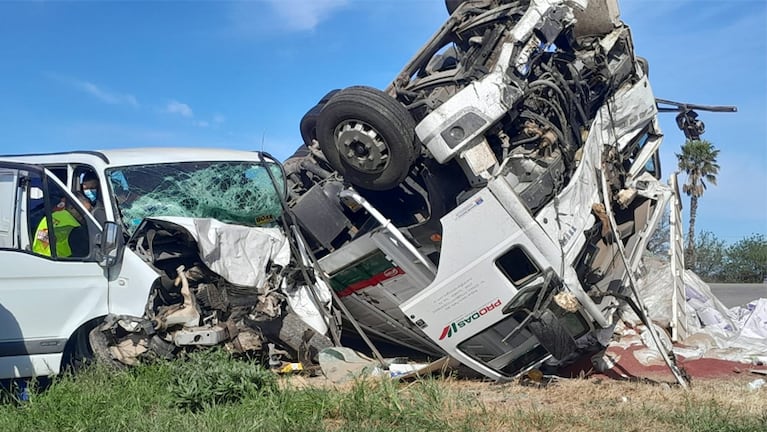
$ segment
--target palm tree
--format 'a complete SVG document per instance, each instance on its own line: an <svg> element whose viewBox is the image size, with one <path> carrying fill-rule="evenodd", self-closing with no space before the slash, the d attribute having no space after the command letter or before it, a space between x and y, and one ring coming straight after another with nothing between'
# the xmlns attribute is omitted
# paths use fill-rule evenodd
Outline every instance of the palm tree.
<svg viewBox="0 0 767 432"><path fill-rule="evenodd" d="M682 153L677 155L679 169L687 174L687 181L683 186L683 192L690 197L690 218L687 245L685 249L685 262L688 269L694 268L695 260L695 249L694 232L698 202L698 198L702 196L706 188L706 182L716 186L716 179L719 169L716 159L719 153L710 142L703 140L688 140L681 147Z"/></svg>

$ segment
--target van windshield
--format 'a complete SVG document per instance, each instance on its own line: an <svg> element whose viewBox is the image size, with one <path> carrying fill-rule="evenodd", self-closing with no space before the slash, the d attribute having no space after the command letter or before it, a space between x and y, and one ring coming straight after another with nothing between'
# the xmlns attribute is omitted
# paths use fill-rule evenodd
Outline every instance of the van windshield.
<svg viewBox="0 0 767 432"><path fill-rule="evenodd" d="M166 216L200 218L213 218L223 222L251 226L272 225L281 213L280 194L284 194L285 189L282 171L276 163L241 162L191 162L169 163L111 168L106 171L117 212L131 235L143 218ZM267 166L279 187L278 193L267 171Z"/></svg>

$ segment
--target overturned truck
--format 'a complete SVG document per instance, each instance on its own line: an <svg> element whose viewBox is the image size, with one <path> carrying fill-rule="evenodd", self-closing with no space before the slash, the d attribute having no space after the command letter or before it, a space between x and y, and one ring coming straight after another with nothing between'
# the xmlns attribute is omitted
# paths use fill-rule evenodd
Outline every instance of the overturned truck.
<svg viewBox="0 0 767 432"><path fill-rule="evenodd" d="M562 363L577 355L582 346L609 339L619 309L634 298L633 280L647 242L674 190L662 182L658 151L662 139L646 61L635 55L629 28L619 18L615 0L447 0L449 18L384 91L362 85L331 91L301 119L302 147L285 162L291 208L331 286L356 321L368 334L435 356L447 354L490 378L510 378L543 362Z"/></svg>

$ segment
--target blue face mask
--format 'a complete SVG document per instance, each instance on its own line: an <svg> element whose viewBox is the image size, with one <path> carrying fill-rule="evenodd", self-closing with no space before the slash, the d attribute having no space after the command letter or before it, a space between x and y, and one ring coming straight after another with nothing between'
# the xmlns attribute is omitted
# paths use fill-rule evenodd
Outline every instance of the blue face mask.
<svg viewBox="0 0 767 432"><path fill-rule="evenodd" d="M83 192L90 202L95 205L98 198L98 190L96 189L83 189Z"/></svg>

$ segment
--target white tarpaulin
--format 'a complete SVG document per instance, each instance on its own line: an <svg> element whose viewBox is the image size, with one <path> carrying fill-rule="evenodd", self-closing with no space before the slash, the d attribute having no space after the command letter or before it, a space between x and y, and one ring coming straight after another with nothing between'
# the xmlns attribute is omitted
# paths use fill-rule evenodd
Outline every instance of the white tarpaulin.
<svg viewBox="0 0 767 432"><path fill-rule="evenodd" d="M758 299L746 305L728 309L714 296L708 285L692 272L688 270L683 275L685 287L686 306L688 310L690 335L679 343L684 346L673 349L676 353L689 359L696 358L714 358L749 363L767 363L767 299ZM638 282L639 293L649 312L652 320L664 327L668 326L671 317L672 291L669 264L657 259L645 259L645 272ZM638 323L638 319L633 314L626 312L623 317L628 321Z"/></svg>

